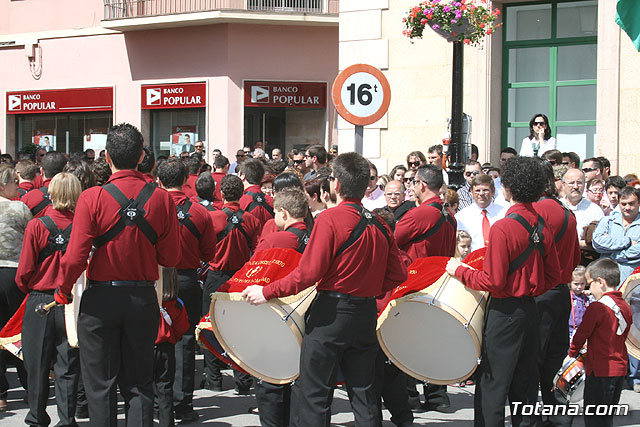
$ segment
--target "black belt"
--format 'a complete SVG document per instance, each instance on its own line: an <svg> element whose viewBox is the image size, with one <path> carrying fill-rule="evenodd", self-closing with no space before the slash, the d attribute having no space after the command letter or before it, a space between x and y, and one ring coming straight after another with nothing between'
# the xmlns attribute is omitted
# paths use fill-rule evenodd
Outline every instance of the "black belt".
<svg viewBox="0 0 640 427"><path fill-rule="evenodd" d="M55 290L31 290L29 293L36 295L47 295L51 296L53 295Z"/></svg>
<svg viewBox="0 0 640 427"><path fill-rule="evenodd" d="M90 288L96 286L126 287L130 288L139 287L153 287L155 283L154 281L145 281L125 280L103 281L88 280L87 288Z"/></svg>
<svg viewBox="0 0 640 427"><path fill-rule="evenodd" d="M321 290L317 292L322 295L334 298L345 300L352 302L363 302L372 301L377 298L371 296L367 297L363 297L355 296L351 294L347 294L334 291Z"/></svg>
<svg viewBox="0 0 640 427"><path fill-rule="evenodd" d="M198 272L198 270L196 269L178 269L177 272L179 275L190 276L197 276Z"/></svg>

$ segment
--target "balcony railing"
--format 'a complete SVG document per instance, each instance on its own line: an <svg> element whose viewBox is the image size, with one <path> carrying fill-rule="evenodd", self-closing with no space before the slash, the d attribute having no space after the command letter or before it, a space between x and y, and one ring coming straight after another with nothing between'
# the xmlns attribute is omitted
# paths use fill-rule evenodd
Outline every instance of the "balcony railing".
<svg viewBox="0 0 640 427"><path fill-rule="evenodd" d="M104 0L105 20L146 17L177 14L225 10L230 11L247 11L315 14L337 14L339 0Z"/></svg>

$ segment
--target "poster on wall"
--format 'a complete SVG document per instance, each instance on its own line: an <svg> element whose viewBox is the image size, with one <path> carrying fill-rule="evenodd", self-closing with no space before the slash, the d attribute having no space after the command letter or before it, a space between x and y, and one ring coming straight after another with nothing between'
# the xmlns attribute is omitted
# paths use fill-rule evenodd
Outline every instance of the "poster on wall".
<svg viewBox="0 0 640 427"><path fill-rule="evenodd" d="M198 137L195 126L186 125L188 126L176 126L172 127L171 144L171 154L179 156L183 152L191 153L195 152L195 143Z"/></svg>
<svg viewBox="0 0 640 427"><path fill-rule="evenodd" d="M84 137L84 145L83 143L84 150L93 149L96 153L96 155L105 148L107 136L108 128L87 128Z"/></svg>
<svg viewBox="0 0 640 427"><path fill-rule="evenodd" d="M48 152L52 151L56 151L56 144L55 129L37 129L34 133L32 140L33 143L43 148Z"/></svg>

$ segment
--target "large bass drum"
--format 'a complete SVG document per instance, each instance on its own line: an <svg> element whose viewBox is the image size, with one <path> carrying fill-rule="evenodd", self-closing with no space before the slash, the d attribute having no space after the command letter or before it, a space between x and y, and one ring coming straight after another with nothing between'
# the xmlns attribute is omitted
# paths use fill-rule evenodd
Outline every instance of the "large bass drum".
<svg viewBox="0 0 640 427"><path fill-rule="evenodd" d="M626 342L628 352L637 359L640 359L640 268L637 268L625 281L620 289L624 300L628 303L631 308L632 314L632 322Z"/></svg>

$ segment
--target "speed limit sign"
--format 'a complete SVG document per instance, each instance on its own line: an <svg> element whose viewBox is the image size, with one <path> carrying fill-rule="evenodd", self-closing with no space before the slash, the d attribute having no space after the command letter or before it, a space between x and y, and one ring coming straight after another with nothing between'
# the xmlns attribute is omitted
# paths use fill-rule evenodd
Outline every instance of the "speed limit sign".
<svg viewBox="0 0 640 427"><path fill-rule="evenodd" d="M379 120L387 112L390 102L391 96L389 83L381 71L375 67L365 64L355 64L343 70L335 79L332 90L332 99L338 113L347 121L355 125L360 126L371 124Z"/></svg>

